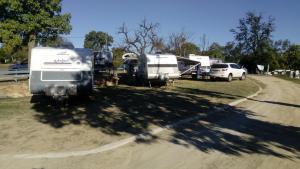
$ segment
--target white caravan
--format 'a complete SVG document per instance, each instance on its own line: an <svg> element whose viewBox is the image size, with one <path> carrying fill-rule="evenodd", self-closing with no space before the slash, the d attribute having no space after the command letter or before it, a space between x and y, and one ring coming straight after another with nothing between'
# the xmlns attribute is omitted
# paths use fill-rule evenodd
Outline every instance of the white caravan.
<svg viewBox="0 0 300 169"><path fill-rule="evenodd" d="M91 92L93 88L93 61L94 59L92 51L88 49L67 49L44 47L37 47L32 49L31 56L29 86L31 94L44 94L58 99L72 95L83 94L87 94Z"/></svg>
<svg viewBox="0 0 300 169"><path fill-rule="evenodd" d="M200 74L203 75L208 75L210 70L210 60L209 56L202 56L191 54L189 56L190 61L191 60L196 61L200 63ZM195 69L193 70L192 71L192 75L196 75L196 71L198 70Z"/></svg>
<svg viewBox="0 0 300 169"><path fill-rule="evenodd" d="M180 73L178 69L177 59L175 55L167 54L144 54L146 55L141 55L138 59L138 64L137 77L145 80L152 81L166 82L170 80L178 79L180 77Z"/></svg>
<svg viewBox="0 0 300 169"><path fill-rule="evenodd" d="M94 69L95 73L104 72L109 71L113 69L113 54L107 47L106 49L102 49L101 51L94 52Z"/></svg>
<svg viewBox="0 0 300 169"><path fill-rule="evenodd" d="M138 58L136 54L132 53L125 53L122 57L123 61L123 65L125 70L126 70L128 75L133 76L136 74L138 67Z"/></svg>
<svg viewBox="0 0 300 169"><path fill-rule="evenodd" d="M203 56L191 54L189 55L189 59L194 61L202 63L201 64L201 66L210 66L210 60L209 56Z"/></svg>
<svg viewBox="0 0 300 169"><path fill-rule="evenodd" d="M186 57L182 57L178 56L179 64L180 65L179 68L181 72L181 75L192 75L192 77L196 78L197 76L197 68L199 68L198 70L200 71L198 75L207 76L209 75L210 67L210 60L209 56L202 56L198 55L190 54L188 58Z"/></svg>

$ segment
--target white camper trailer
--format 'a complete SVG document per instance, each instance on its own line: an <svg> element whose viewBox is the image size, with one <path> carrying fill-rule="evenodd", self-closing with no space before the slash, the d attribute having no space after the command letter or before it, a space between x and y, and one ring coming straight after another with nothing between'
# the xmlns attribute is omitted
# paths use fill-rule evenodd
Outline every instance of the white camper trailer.
<svg viewBox="0 0 300 169"><path fill-rule="evenodd" d="M204 76L207 76L209 74L210 68L210 60L209 56L202 56L191 54L189 55L189 59L197 62L201 63L200 66L200 74ZM194 69L191 72L193 77L193 75L196 75L196 71L198 70Z"/></svg>
<svg viewBox="0 0 300 169"><path fill-rule="evenodd" d="M132 53L125 53L122 57L123 61L123 65L125 70L126 70L128 75L130 76L134 76L136 74L138 67L138 58L136 54Z"/></svg>
<svg viewBox="0 0 300 169"><path fill-rule="evenodd" d="M189 59L194 61L202 63L201 64L201 66L206 66L204 67L210 66L210 61L209 56L203 56L191 54L189 55Z"/></svg>
<svg viewBox="0 0 300 169"><path fill-rule="evenodd" d="M104 72L109 71L113 69L113 53L107 48L105 48L100 51L94 52L94 69L95 73Z"/></svg>
<svg viewBox="0 0 300 169"><path fill-rule="evenodd" d="M31 55L30 74L29 85L31 94L43 94L57 98L68 97L66 96L81 94L86 94L92 91L93 87L93 53L88 49L65 49L45 47L37 47L32 49Z"/></svg>
<svg viewBox="0 0 300 169"><path fill-rule="evenodd" d="M141 55L138 59L138 64L137 77L145 80L152 81L166 82L170 80L173 80L179 78L180 74L178 68L177 59L175 55L165 54L148 54L144 55Z"/></svg>
<svg viewBox="0 0 300 169"><path fill-rule="evenodd" d="M190 75L194 78L197 78L198 76L199 75L204 76L208 76L210 69L210 60L209 56L202 56L198 55L190 54L188 58L178 56L179 64L180 64L179 69L181 71L181 75Z"/></svg>

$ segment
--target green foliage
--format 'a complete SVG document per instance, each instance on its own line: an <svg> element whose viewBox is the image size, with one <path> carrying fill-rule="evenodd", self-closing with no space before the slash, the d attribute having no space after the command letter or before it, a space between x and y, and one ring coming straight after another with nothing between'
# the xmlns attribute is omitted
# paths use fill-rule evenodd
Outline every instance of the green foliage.
<svg viewBox="0 0 300 169"><path fill-rule="evenodd" d="M241 52L240 48L236 47L234 42L230 42L226 43L226 44L223 49L224 51L224 57L226 62L230 62L239 63L242 56L241 57Z"/></svg>
<svg viewBox="0 0 300 169"><path fill-rule="evenodd" d="M250 72L255 72L257 64L268 66L266 65L270 65L271 70L279 67L278 59L278 55L275 50L272 46L272 41L271 37L274 30L274 18L270 17L265 21L261 15L257 15L252 12L247 12L246 17L239 20L239 26L235 29L230 30L234 33L236 43L235 47L233 47L237 49L230 51L239 51L240 63L241 64L247 67Z"/></svg>
<svg viewBox="0 0 300 169"><path fill-rule="evenodd" d="M84 46L86 48L93 49L91 50L97 51L102 50L105 45L111 46L111 45L113 42L113 37L104 32L98 31L99 32L93 31L92 31L85 35Z"/></svg>
<svg viewBox="0 0 300 169"><path fill-rule="evenodd" d="M4 49L2 48L0 48L0 63L13 63L17 61L22 61L26 59L27 57L27 52L28 48L27 47L23 47L21 48L15 52L13 53L6 53Z"/></svg>
<svg viewBox="0 0 300 169"><path fill-rule="evenodd" d="M116 68L121 66L123 62L122 56L125 52L126 51L122 48L114 48L112 49L113 55L113 64L115 68L116 66Z"/></svg>
<svg viewBox="0 0 300 169"><path fill-rule="evenodd" d="M57 38L50 38L46 40L42 43L39 45L50 47L69 47L74 48L73 44L67 39L60 36L55 37Z"/></svg>
<svg viewBox="0 0 300 169"><path fill-rule="evenodd" d="M181 51L183 51L183 56L187 57L189 54L199 54L200 50L198 46L195 44L191 42L188 42L184 43L181 47ZM176 51L176 54L180 55L179 54L180 51Z"/></svg>
<svg viewBox="0 0 300 169"><path fill-rule="evenodd" d="M257 68L256 66L259 65L263 65L267 67L269 64L269 70L271 71L280 67L279 58L279 56L275 49L267 43L263 43L261 47L258 49L257 50L255 54L249 55L243 55L240 60L240 64L247 67L248 70L253 73L255 72Z"/></svg>
<svg viewBox="0 0 300 169"><path fill-rule="evenodd" d="M3 48L0 48L0 63L4 63L6 58L7 57L5 52L4 52Z"/></svg>
<svg viewBox="0 0 300 169"><path fill-rule="evenodd" d="M15 63L13 62L20 61L26 60L27 56L28 47L27 49L27 47L23 47L21 48L12 54L10 56L10 62Z"/></svg>
<svg viewBox="0 0 300 169"><path fill-rule="evenodd" d="M276 52L281 55L282 54L291 46L291 42L287 39L285 40L279 40L274 42L273 47L275 50L276 48Z"/></svg>
<svg viewBox="0 0 300 169"><path fill-rule="evenodd" d="M259 64L265 65L265 66L269 65L270 66L270 70L275 70L273 69L279 68L278 58L278 54L276 53L276 49L272 48L272 47L269 43L265 42L260 45L260 46L257 50L255 55L257 59L256 58L256 63Z"/></svg>
<svg viewBox="0 0 300 169"><path fill-rule="evenodd" d="M224 61L225 60L224 53L224 48L220 45L218 43L214 42L215 43L211 43L213 44L211 45L206 53L208 55L212 57L220 59Z"/></svg>
<svg viewBox="0 0 300 169"><path fill-rule="evenodd" d="M61 14L61 0L0 0L0 43L3 43L3 48L5 52L9 53L13 53L20 49L20 50L24 49L21 47L28 45L30 49L35 45L37 41L42 42L50 38L58 36L60 34L68 33L71 31L71 27L70 23L71 15L69 14Z"/></svg>
<svg viewBox="0 0 300 169"><path fill-rule="evenodd" d="M286 51L283 55L284 59L286 60L286 64L287 68L291 69L298 70L300 69L300 45L291 45Z"/></svg>
<svg viewBox="0 0 300 169"><path fill-rule="evenodd" d="M232 31L235 36L235 40L237 41L238 45L242 50L243 54L250 55L256 52L258 48L260 48L263 44L264 43L271 43L271 34L274 30L274 18L270 17L267 21L264 21L262 15L256 15L256 14L252 12L247 12L246 17L239 20L239 26L235 29L230 30Z"/></svg>

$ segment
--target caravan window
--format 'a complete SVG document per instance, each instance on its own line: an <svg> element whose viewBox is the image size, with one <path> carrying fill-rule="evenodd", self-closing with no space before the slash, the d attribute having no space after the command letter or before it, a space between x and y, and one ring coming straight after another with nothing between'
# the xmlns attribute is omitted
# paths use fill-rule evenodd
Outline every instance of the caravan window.
<svg viewBox="0 0 300 169"><path fill-rule="evenodd" d="M44 81L78 81L82 80L82 73L77 71L69 71L61 72L55 71L42 71L41 74L41 80Z"/></svg>

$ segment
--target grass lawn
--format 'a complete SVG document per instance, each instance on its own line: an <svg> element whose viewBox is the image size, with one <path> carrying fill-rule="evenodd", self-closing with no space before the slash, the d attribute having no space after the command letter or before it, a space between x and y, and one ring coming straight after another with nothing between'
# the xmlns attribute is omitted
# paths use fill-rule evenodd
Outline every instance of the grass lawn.
<svg viewBox="0 0 300 169"><path fill-rule="evenodd" d="M290 78L288 76L278 75L276 76L275 77L286 80L293 82L297 84L300 84L300 79Z"/></svg>
<svg viewBox="0 0 300 169"><path fill-rule="evenodd" d="M26 152L41 152L86 149L101 145L106 144L119 139L143 132L147 132L157 126L163 126L174 122L175 121L196 115L200 115L204 117L215 113L213 107L218 106L223 106L227 103L239 98L249 95L257 91L258 88L249 77L246 81L237 80L230 82L222 81L218 82L183 80L178 80L174 87L160 88L151 88L131 86L122 84L117 87L104 88L100 88L95 92L93 96L81 98L79 97L70 99L67 105L61 106L45 97L26 97L15 99L0 99L0 153L7 153L16 151L20 149Z"/></svg>
<svg viewBox="0 0 300 169"><path fill-rule="evenodd" d="M237 80L231 81L233 82L221 81L199 81L185 80L181 80L176 83L175 82L175 86L172 90L174 91L181 92L189 94L199 95L204 97L213 102L226 103L228 103L236 99L242 98L254 93L258 90L258 86L255 85L254 80L247 78L247 79L243 81Z"/></svg>

